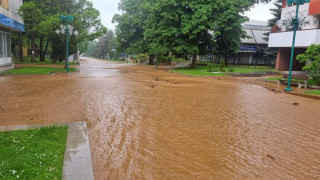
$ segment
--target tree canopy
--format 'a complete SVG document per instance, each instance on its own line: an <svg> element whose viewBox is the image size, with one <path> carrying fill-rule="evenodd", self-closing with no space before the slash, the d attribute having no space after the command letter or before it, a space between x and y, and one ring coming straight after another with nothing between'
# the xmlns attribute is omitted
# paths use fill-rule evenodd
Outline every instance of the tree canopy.
<svg viewBox="0 0 320 180"><path fill-rule="evenodd" d="M215 51L219 54L234 53L238 51L241 37L247 37L241 26L248 18L242 14L256 3L270 1L246 0L177 0L121 0L119 8L123 12L114 16L113 21L117 23L117 28L116 33L121 49L131 53L139 54L140 53L148 53L149 55L164 54L168 52L174 52L174 54L193 57L192 65L195 66L196 57L204 51L210 46L215 47Z"/></svg>
<svg viewBox="0 0 320 180"><path fill-rule="evenodd" d="M65 48L63 44L65 39L63 35L56 35L55 30L60 28L60 24L64 24L60 19L60 15L70 15L74 17L74 21L70 24L79 32L79 36L70 36L70 47L71 53L75 53L78 49L77 44L85 40L85 39L92 40L97 38L106 32L106 28L101 23L99 11L94 8L92 2L87 0L24 0L24 3L19 10L19 13L24 20L26 31L26 37L32 40L32 51L36 51L35 45L37 42L40 47L40 59L44 61L44 56L47 52L49 44L51 46L52 52L52 56L56 60L63 60Z"/></svg>

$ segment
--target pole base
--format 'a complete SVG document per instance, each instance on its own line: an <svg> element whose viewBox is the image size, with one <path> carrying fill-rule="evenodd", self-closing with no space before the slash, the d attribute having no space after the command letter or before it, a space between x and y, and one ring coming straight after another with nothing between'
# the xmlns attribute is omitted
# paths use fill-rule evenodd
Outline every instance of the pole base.
<svg viewBox="0 0 320 180"><path fill-rule="evenodd" d="M292 90L291 88L287 88L285 89L284 90L284 91L289 92L293 91Z"/></svg>

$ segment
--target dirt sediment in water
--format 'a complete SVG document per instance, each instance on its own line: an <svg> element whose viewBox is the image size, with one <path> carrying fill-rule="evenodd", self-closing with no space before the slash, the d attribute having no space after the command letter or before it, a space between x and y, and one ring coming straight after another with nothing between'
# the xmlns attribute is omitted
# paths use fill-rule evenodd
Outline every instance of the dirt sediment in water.
<svg viewBox="0 0 320 180"><path fill-rule="evenodd" d="M51 76L0 76L0 125L35 124L86 121L88 126L95 179L255 179L320 179L320 101L290 95L282 92L285 87L259 81L254 78L212 77L191 77L167 72L163 69L157 70L154 67L109 63L88 58L81 61L80 73L62 74Z"/></svg>

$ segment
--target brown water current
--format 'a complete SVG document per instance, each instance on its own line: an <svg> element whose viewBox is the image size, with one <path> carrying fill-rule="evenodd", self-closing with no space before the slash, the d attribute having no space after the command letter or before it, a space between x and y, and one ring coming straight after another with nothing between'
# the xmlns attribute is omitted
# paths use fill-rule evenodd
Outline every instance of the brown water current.
<svg viewBox="0 0 320 180"><path fill-rule="evenodd" d="M190 77L167 72L164 68L157 70L153 67L110 63L88 58L81 61L80 73L60 74L48 76L0 76L0 125L37 124L86 121L88 125L92 159L95 179L283 179L320 179L320 101L281 93L284 87L260 82L253 78L213 77Z"/></svg>

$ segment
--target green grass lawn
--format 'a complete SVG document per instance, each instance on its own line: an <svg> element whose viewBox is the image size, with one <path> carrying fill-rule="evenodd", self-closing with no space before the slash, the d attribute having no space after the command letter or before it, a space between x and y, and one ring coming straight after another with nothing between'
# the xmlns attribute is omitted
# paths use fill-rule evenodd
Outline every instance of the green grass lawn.
<svg viewBox="0 0 320 180"><path fill-rule="evenodd" d="M207 72L207 71L206 67L198 67L194 69L178 69L170 70L170 72L178 73L183 74L195 76L227 76L227 74L225 73L217 73Z"/></svg>
<svg viewBox="0 0 320 180"><path fill-rule="evenodd" d="M313 95L317 95L320 96L320 90L313 90L311 91L305 91L304 93Z"/></svg>
<svg viewBox="0 0 320 180"><path fill-rule="evenodd" d="M22 68L21 68L10 70L3 72L3 74L28 74L41 75L45 75L50 74L54 72L62 72L67 70L63 68L44 67L24 67ZM76 68L69 68L70 72L75 72L76 70Z"/></svg>
<svg viewBox="0 0 320 180"><path fill-rule="evenodd" d="M58 62L53 63L51 58L45 58L45 61L44 62L40 61L40 57L39 59L37 56L36 61L35 63L31 62L31 57L25 57L24 60L24 62L21 62L17 59L15 59L15 64L30 64L45 65L49 65L53 64L60 65L64 65L65 63L65 61L61 62L57 61ZM69 62L69 65L77 65L77 63Z"/></svg>
<svg viewBox="0 0 320 180"><path fill-rule="evenodd" d="M269 68L259 67L254 68L246 66L227 66L223 69L225 69L225 72L219 72L219 65L214 65L213 70L214 71L219 73L217 73L207 72L207 67L205 66L199 66L195 69L186 68L170 70L170 72L172 72L190 75L197 76L225 76L227 75L226 71L227 72L233 71L233 73L247 73L264 72L267 70L273 70Z"/></svg>
<svg viewBox="0 0 320 180"><path fill-rule="evenodd" d="M277 81L283 79L282 77L271 77L273 78L268 78L265 80L273 81ZM316 81L315 81L311 79L309 80L308 80L307 84L310 85L317 85ZM304 80L292 78L291 81L292 82L297 82L295 83L301 82L305 81Z"/></svg>
<svg viewBox="0 0 320 180"><path fill-rule="evenodd" d="M4 179L8 180L15 179L62 179L63 163L67 137L68 127L48 127L46 128L40 128L21 131L5 132L0 132L0 179Z"/></svg>
<svg viewBox="0 0 320 180"><path fill-rule="evenodd" d="M119 63L127 63L123 60L107 60L107 61Z"/></svg>

